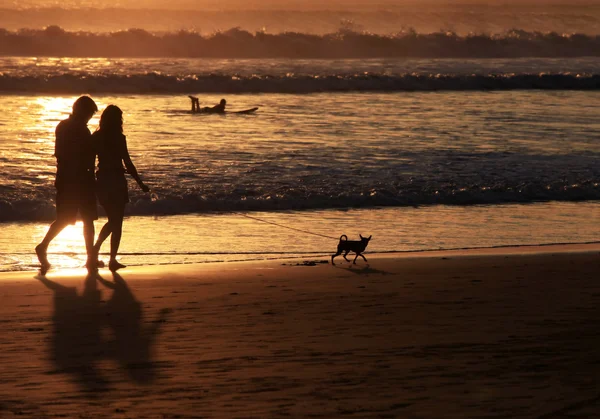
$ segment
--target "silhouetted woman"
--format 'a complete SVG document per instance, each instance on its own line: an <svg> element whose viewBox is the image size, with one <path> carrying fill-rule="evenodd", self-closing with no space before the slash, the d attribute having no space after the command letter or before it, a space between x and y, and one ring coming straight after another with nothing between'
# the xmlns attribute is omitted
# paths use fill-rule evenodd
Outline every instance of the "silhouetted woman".
<svg viewBox="0 0 600 419"><path fill-rule="evenodd" d="M102 227L95 245L95 251L98 253L104 241L111 235L111 243L109 269L115 271L126 266L117 262L116 258L122 235L122 227L124 216L125 206L129 201L127 181L125 175L126 171L132 176L144 192L149 192L149 188L142 182L132 161L129 154L123 129L122 110L114 105L109 105L102 114L100 119L99 128L92 136L93 143L98 157L98 169L96 175L96 184L98 200L107 214L108 222Z"/></svg>

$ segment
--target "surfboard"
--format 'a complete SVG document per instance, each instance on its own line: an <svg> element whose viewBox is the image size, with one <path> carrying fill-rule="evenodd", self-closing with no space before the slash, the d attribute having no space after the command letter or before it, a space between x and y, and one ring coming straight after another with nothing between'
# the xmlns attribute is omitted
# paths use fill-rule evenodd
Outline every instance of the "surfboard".
<svg viewBox="0 0 600 419"><path fill-rule="evenodd" d="M260 108L256 107L253 107L255 108L244 109L246 110L235 111L215 112L202 110L202 109L198 112L192 113L194 114L209 115L213 115L234 114L249 114L254 112Z"/></svg>
<svg viewBox="0 0 600 419"><path fill-rule="evenodd" d="M257 107L247 109L238 111L225 111L225 113L211 112L202 111L198 112L191 112L188 110L171 110L167 111L168 113L175 114L209 115L213 115L236 114L251 114L255 112L260 108Z"/></svg>
<svg viewBox="0 0 600 419"><path fill-rule="evenodd" d="M258 107L248 109L239 111L226 111L226 113L241 114L247 114L252 113L259 109Z"/></svg>

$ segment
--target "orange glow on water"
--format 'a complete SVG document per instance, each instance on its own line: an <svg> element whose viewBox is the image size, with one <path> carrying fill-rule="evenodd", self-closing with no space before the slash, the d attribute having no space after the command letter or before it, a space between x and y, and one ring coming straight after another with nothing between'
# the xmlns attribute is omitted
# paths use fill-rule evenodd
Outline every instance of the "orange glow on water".
<svg viewBox="0 0 600 419"><path fill-rule="evenodd" d="M55 97L49 96L43 96L35 99L36 107L39 111L39 118L36 128L42 131L46 131L50 134L53 134L57 124L62 120L68 117L71 111L73 103L74 103L78 96ZM93 118L90 124L95 122ZM98 118L97 114L94 118Z"/></svg>

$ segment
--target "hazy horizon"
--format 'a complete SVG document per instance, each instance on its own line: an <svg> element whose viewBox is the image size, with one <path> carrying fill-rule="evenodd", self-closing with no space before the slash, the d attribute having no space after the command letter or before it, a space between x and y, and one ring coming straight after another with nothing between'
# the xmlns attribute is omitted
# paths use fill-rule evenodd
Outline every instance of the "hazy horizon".
<svg viewBox="0 0 600 419"><path fill-rule="evenodd" d="M69 31L108 32L138 28L153 32L188 30L206 34L238 28L252 32L263 31L270 33L297 32L320 34L335 32L345 25L350 25L353 30L384 34L398 33L411 28L420 33L451 31L461 34L472 33L501 33L513 29L546 32L600 34L600 4L593 5L587 0L583 0L577 5L557 2L549 4L534 0L523 3L511 0L443 2L439 0L426 0L417 4L414 0L402 2L382 0L367 4L364 0L318 2L313 0L287 2L285 6L271 0L259 0L247 1L235 0L192 2L185 0L164 1L154 0L143 3L131 0L112 2L71 1L55 2L30 0L22 2L6 1L0 2L2 18L0 28L8 30L39 29L55 25Z"/></svg>

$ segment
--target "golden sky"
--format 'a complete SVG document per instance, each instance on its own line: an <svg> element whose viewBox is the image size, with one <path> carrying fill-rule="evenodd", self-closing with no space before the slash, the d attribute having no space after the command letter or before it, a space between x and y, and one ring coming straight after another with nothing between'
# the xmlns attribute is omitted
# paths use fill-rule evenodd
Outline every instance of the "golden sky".
<svg viewBox="0 0 600 419"><path fill-rule="evenodd" d="M84 7L166 8L173 9L193 9L197 10L208 9L212 10L227 9L273 9L286 10L293 9L297 10L310 9L334 9L338 10L367 9L381 7L393 8L408 5L464 5L468 4L485 5L497 5L510 4L514 5L533 4L542 6L551 4L574 5L578 4L599 5L598 0L112 0L0 0L0 8L56 7L67 7L71 8Z"/></svg>

